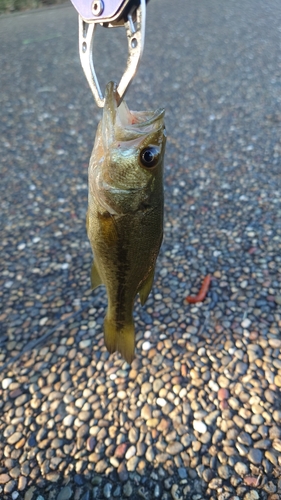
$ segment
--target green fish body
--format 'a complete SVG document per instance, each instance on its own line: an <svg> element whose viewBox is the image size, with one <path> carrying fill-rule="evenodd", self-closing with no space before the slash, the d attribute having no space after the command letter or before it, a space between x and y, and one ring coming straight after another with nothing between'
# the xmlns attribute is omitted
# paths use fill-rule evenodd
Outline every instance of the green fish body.
<svg viewBox="0 0 281 500"><path fill-rule="evenodd" d="M86 226L94 257L91 275L92 289L101 284L105 285L108 298L108 306L104 324L104 334L105 344L109 352L119 351L127 362L131 363L134 357L135 341L133 310L135 297L139 293L142 305L146 302L153 283L155 265L163 237L163 163L166 138L164 122L164 109L153 112L131 112L124 102L117 106L117 95L115 83L111 82L106 87L103 116L98 128L94 146L89 165L89 185L88 208Z"/></svg>

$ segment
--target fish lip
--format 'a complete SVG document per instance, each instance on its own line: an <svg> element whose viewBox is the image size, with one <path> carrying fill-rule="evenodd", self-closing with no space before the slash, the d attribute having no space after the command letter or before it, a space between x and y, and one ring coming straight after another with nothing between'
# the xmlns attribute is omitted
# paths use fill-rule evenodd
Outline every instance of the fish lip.
<svg viewBox="0 0 281 500"><path fill-rule="evenodd" d="M105 94L105 103L103 113L103 127L104 137L106 137L106 141L109 145L116 139L121 140L126 136L130 140L149 133L158 129L164 128L164 120L165 108L159 108L154 111L131 111L123 100L118 107L119 97L116 83L112 82L109 82L106 87Z"/></svg>

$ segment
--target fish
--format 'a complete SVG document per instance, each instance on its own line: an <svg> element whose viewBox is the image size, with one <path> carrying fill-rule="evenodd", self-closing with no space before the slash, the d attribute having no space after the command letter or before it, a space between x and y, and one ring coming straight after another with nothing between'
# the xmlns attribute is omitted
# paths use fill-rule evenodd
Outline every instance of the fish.
<svg viewBox="0 0 281 500"><path fill-rule="evenodd" d="M91 286L93 290L100 285L105 285L108 299L107 309L104 321L104 341L109 354L118 351L129 364L133 361L135 353L135 331L133 313L135 298L139 294L141 305L145 304L153 284L156 261L163 238L163 207L164 203L163 184L163 169L166 138L166 131L164 121L164 108L153 111L130 111L123 99L120 105L116 84L110 81L106 86L104 106L102 118L98 126L88 171L88 207L86 219L86 228L94 258L91 270Z"/></svg>

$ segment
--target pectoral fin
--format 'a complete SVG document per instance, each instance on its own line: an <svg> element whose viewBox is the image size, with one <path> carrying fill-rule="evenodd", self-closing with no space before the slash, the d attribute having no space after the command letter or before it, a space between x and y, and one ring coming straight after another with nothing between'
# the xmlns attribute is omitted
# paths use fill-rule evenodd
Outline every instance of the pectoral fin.
<svg viewBox="0 0 281 500"><path fill-rule="evenodd" d="M144 305L148 297L152 287L154 278L155 268L153 267L148 276L144 282L139 290L139 294L142 307Z"/></svg>
<svg viewBox="0 0 281 500"><path fill-rule="evenodd" d="M91 272L91 285L93 291L97 287L102 284L102 281L95 263L95 260L92 265Z"/></svg>

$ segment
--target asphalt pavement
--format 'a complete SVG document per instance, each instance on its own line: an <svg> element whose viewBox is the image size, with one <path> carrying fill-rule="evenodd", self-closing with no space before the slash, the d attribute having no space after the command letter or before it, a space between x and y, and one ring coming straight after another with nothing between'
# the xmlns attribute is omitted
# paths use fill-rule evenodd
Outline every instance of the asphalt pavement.
<svg viewBox="0 0 281 500"><path fill-rule="evenodd" d="M90 290L91 251L84 226L87 206L87 167L101 111L96 105L81 68L78 51L78 24L75 9L68 5L0 17L0 308L0 495L3 500L85 500L115 498L178 500L279 500L281 496L281 195L281 9L279 0L194 0L184 1L152 0L148 5L146 45L141 65L126 98L129 107L140 111L166 107L167 146L165 165L165 236L158 260L153 291L145 306L135 305L136 358L130 367L118 354L109 356L104 346L102 328L106 305L105 289ZM94 62L103 89L106 81L120 79L127 56L125 33L122 29L109 30L99 27L94 44ZM211 288L204 303L188 305L186 295L196 295L206 274L212 274Z"/></svg>

